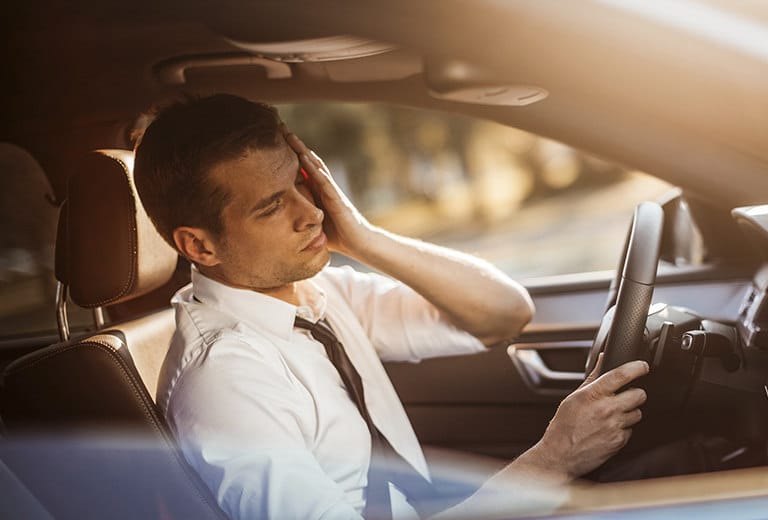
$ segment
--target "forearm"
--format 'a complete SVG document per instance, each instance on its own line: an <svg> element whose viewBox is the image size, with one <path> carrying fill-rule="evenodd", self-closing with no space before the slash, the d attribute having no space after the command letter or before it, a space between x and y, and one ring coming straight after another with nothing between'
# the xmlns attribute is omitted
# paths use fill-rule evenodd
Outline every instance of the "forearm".
<svg viewBox="0 0 768 520"><path fill-rule="evenodd" d="M541 481L551 485L566 485L578 477L568 471L562 461L552 457L553 454L548 452L547 448L540 442L519 456L502 470L498 475L500 479L508 478Z"/></svg>
<svg viewBox="0 0 768 520"><path fill-rule="evenodd" d="M488 263L468 255L393 234L372 226L357 210L334 182L326 165L295 136L286 130L286 139L299 155L316 199L326 216L323 226L332 248L381 271L410 286L434 305L454 325L472 334L488 345L517 336L533 314L533 305L525 289Z"/></svg>
<svg viewBox="0 0 768 520"><path fill-rule="evenodd" d="M570 497L570 490L567 479L561 473L554 473L529 462L524 454L485 482L479 489L464 501L430 518L440 520L475 518L506 518L522 516L548 514L560 508Z"/></svg>
<svg viewBox="0 0 768 520"><path fill-rule="evenodd" d="M376 227L368 226L355 245L344 252L354 258L399 280L408 285L437 307L444 316L456 326L473 334L487 345L518 336L521 330L533 315L533 305L526 290L489 263L467 254L390 233Z"/></svg>

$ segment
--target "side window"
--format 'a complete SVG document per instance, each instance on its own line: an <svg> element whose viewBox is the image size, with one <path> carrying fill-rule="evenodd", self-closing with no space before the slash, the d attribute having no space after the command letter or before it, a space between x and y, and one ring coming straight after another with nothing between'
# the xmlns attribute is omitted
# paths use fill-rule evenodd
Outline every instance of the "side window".
<svg viewBox="0 0 768 520"><path fill-rule="evenodd" d="M54 250L58 210L53 201L50 185L40 166L31 155L17 146L7 143L0 143L0 246L0 338L43 332L49 333L56 331L55 303ZM70 318L70 324L87 323L88 314L75 312Z"/></svg>
<svg viewBox="0 0 768 520"><path fill-rule="evenodd" d="M347 194L372 222L393 231L469 252L491 261L516 279L591 271L615 269L635 204L644 200L653 200L670 189L669 185L650 176L625 169L550 140L495 123L452 115L379 105L314 105L282 105L280 112L289 127L320 153Z"/></svg>

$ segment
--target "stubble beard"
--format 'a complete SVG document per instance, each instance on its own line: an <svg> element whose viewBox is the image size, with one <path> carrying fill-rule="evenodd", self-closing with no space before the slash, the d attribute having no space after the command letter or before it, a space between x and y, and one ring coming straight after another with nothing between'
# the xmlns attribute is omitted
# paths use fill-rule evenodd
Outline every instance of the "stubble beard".
<svg viewBox="0 0 768 520"><path fill-rule="evenodd" d="M269 290L285 286L293 283L302 281L313 277L330 264L330 253L325 249L322 256L318 253L318 257L314 257L308 262L289 267L284 265L280 266L283 269L278 269L271 278L270 283L265 280L254 277L254 285L272 285L272 287L265 287L261 290Z"/></svg>

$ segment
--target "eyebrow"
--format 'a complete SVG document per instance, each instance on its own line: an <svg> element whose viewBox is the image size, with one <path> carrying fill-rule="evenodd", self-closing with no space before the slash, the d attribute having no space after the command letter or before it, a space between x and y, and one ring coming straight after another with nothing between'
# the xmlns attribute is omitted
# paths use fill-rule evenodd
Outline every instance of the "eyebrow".
<svg viewBox="0 0 768 520"><path fill-rule="evenodd" d="M251 207L251 214L262 210L286 194L288 190L281 190L261 199ZM301 173L302 168L300 164L298 165L296 176L301 175L305 178L303 173Z"/></svg>
<svg viewBox="0 0 768 520"><path fill-rule="evenodd" d="M271 195L266 197L265 197L260 200L252 206L251 211L253 213L262 210L282 197L288 190L281 190Z"/></svg>

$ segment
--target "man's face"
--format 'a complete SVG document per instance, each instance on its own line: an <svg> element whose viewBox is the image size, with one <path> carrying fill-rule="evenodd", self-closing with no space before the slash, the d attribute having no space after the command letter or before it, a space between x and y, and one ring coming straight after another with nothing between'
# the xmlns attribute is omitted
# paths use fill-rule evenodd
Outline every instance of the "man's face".
<svg viewBox="0 0 768 520"><path fill-rule="evenodd" d="M211 180L229 191L231 200L222 213L223 233L216 241L216 251L220 264L215 266L217 278L232 286L262 291L278 290L292 282L312 277L328 263L330 257L322 227L324 214L317 206L301 172L298 157L280 135L279 144L272 148L248 151L245 155L219 163L210 170Z"/></svg>

